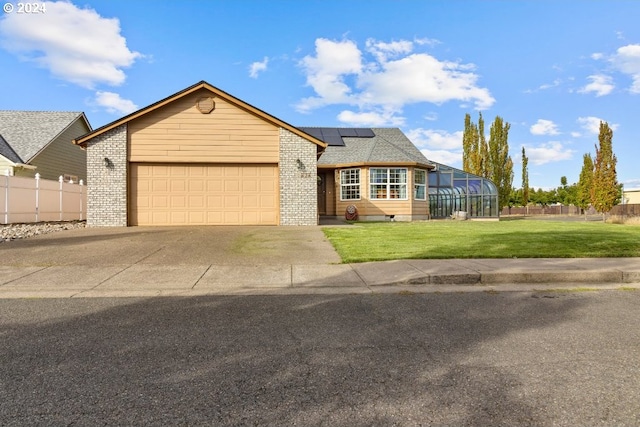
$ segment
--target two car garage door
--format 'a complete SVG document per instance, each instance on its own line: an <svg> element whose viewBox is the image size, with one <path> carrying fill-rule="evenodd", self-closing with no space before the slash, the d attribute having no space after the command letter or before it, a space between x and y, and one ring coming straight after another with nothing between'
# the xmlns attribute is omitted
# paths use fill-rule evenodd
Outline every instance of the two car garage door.
<svg viewBox="0 0 640 427"><path fill-rule="evenodd" d="M130 225L278 225L278 170L277 165L228 164L230 165L158 164L132 163L130 167L130 206L129 219Z"/></svg>

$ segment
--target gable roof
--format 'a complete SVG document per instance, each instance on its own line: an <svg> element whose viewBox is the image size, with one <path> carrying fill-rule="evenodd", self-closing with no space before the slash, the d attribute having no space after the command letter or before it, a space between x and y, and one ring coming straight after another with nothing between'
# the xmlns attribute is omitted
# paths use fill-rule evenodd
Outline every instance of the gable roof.
<svg viewBox="0 0 640 427"><path fill-rule="evenodd" d="M91 128L83 112L24 111L0 110L0 134L3 138L4 142L18 159L20 163L28 163L43 149L78 119L82 118L90 130ZM5 148L1 153L11 153Z"/></svg>
<svg viewBox="0 0 640 427"><path fill-rule="evenodd" d="M373 164L386 165L414 165L432 169L435 165L426 158L420 151L404 134L399 128L372 128L373 137L366 136L362 137L342 137L343 145L329 145L318 161L318 167L345 167L349 166Z"/></svg>
<svg viewBox="0 0 640 427"><path fill-rule="evenodd" d="M0 155L7 159L13 163L20 164L18 163L23 163L22 159L18 156L8 143L4 139L0 134Z"/></svg>
<svg viewBox="0 0 640 427"><path fill-rule="evenodd" d="M73 143L85 147L88 141L108 131L128 122L160 108L178 99L188 95L200 89L205 89L228 102L265 120L277 126L284 128L305 139L315 144L320 148L325 148L327 144L316 137L308 134L297 128L221 90L215 87L203 80L187 88L117 120L101 127L87 134L75 139Z"/></svg>

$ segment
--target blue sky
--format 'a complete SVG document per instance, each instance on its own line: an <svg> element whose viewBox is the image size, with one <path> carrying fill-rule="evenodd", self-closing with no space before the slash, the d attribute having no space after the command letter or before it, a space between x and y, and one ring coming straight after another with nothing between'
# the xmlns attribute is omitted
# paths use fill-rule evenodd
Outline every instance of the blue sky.
<svg viewBox="0 0 640 427"><path fill-rule="evenodd" d="M640 1L601 1L401 1L148 1L90 0L67 2L36 2L45 6L45 13L18 13L19 3L11 0L12 11L0 14L0 109L84 111L94 129L203 80L295 126L400 127L429 159L461 168L464 114L468 112L476 122L481 111L487 130L497 114L510 124L509 143L514 165L514 187L521 187L521 150L524 145L529 161L529 180L532 187L556 188L564 175L571 184L578 180L584 153L595 155L600 120L608 122L614 131L613 148L618 160L618 180L628 188L640 188L640 118Z"/></svg>

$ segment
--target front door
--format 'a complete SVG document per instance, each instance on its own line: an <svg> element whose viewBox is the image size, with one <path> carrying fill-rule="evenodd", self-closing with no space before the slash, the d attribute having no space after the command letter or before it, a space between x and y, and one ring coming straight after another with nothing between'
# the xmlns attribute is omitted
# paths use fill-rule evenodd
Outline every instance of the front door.
<svg viewBox="0 0 640 427"><path fill-rule="evenodd" d="M326 174L319 174L317 180L317 184L318 186L317 191L317 195L318 201L317 202L319 215L326 215Z"/></svg>

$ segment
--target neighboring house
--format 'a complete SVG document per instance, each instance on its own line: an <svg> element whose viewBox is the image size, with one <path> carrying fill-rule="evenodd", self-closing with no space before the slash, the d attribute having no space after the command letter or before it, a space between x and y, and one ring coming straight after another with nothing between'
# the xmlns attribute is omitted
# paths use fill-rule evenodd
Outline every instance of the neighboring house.
<svg viewBox="0 0 640 427"><path fill-rule="evenodd" d="M354 206L361 220L407 220L429 218L431 210L448 217L455 211L468 209L474 216L497 217L497 194L481 193L469 198L469 193L477 190L476 184L487 191L496 187L487 180L431 162L397 129L313 128L295 127L203 81L72 141L87 150L88 195L87 222L89 226L167 225L316 225L320 215L343 217Z"/></svg>
<svg viewBox="0 0 640 427"><path fill-rule="evenodd" d="M29 176L33 177L38 172L43 179L58 180L61 175L65 180L77 182L82 179L86 182L86 152L78 147L71 144L72 139L91 131L91 127L84 113L78 112L16 111L0 110L0 175Z"/></svg>
<svg viewBox="0 0 640 427"><path fill-rule="evenodd" d="M622 204L640 204L640 188L636 188L632 189L623 189L623 197Z"/></svg>

